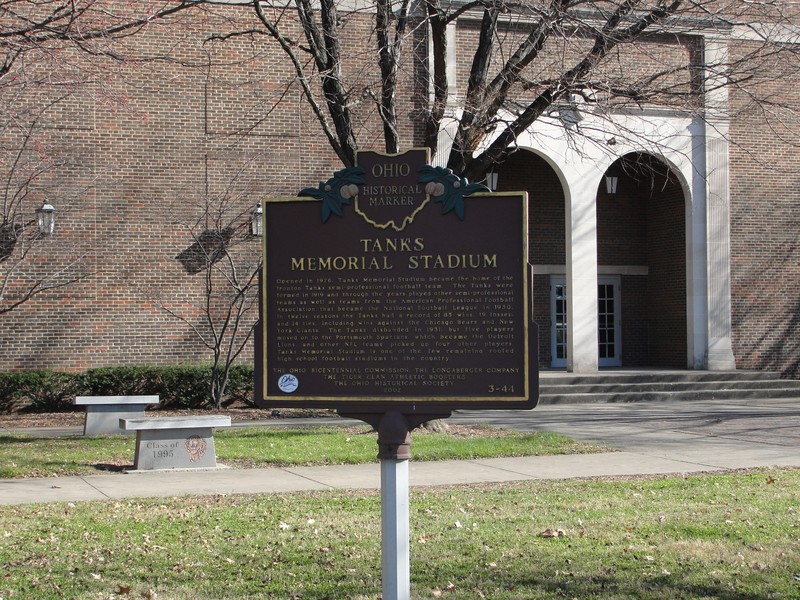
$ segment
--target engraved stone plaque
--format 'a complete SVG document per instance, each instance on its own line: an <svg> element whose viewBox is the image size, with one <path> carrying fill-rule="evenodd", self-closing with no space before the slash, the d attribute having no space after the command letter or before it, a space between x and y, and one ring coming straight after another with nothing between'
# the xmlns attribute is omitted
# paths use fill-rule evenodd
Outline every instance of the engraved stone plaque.
<svg viewBox="0 0 800 600"><path fill-rule="evenodd" d="M136 432L139 438L137 445L137 454L135 458L135 469L140 470L206 468L213 468L217 466L213 435L210 428L206 429L183 430L182 435L176 435L174 431L162 430L149 430Z"/></svg>

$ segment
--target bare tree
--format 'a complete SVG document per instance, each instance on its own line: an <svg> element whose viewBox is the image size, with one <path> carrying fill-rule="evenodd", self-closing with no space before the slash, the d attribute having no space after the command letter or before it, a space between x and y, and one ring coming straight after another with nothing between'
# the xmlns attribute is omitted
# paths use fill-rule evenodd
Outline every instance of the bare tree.
<svg viewBox="0 0 800 600"><path fill-rule="evenodd" d="M370 110L380 122L386 152L395 152L412 141L402 133L411 127L402 121L409 113L424 123L423 142L435 156L446 126L452 139L447 156L437 162L475 181L514 150L516 138L538 120L580 102L585 109L610 116L624 107L668 106L702 116L709 108L707 95L722 86L738 89L772 117L796 109L785 101L764 93L760 86L772 76L766 66L788 73L798 73L797 6L777 0L750 2L743 0L538 0L522 3L494 0L456 2L387 0L353 3L345 9L341 0L297 0L292 4L272 4L256 0L251 3L261 27L225 35L269 36L277 42L294 70L299 85L331 148L346 167L353 166L358 147L375 142L372 129L364 126ZM468 16L473 24L473 52L465 85L459 90L451 89L448 74L448 28ZM736 29L746 32L749 42L717 57L704 56L698 40L706 36L724 36ZM411 94L408 85L421 65L425 75ZM363 22L372 19L368 49L364 47ZM398 105L402 98L414 97L410 105Z"/></svg>
<svg viewBox="0 0 800 600"><path fill-rule="evenodd" d="M135 51L136 37L155 27L160 27L166 31L178 28L180 17L197 18L196 10L210 10L214 3L179 0L156 2L149 0L133 3L110 0L8 0L0 4L0 90L4 94L0 106L8 114L25 106L20 100L24 93L34 91L48 102L91 84L102 84L111 80L117 75L113 66L135 60L173 60L168 55L144 57Z"/></svg>
<svg viewBox="0 0 800 600"><path fill-rule="evenodd" d="M219 192L204 190L192 201L181 197L172 211L176 223L187 235L190 244L175 257L189 277L202 280L202 293L186 303L175 297L174 290L163 296L153 290L139 290L158 308L186 325L193 335L212 355L210 396L216 409L222 406L232 367L253 336L258 310L258 285L261 266L261 251L260 238L251 233L252 213L251 192L242 180L244 171L239 171Z"/></svg>
<svg viewBox="0 0 800 600"><path fill-rule="evenodd" d="M80 0L68 2L57 0L11 0L0 3L0 209L0 314L9 312L42 293L70 285L91 275L86 262L86 243L75 243L62 236L56 238L59 248L58 257L46 256L45 242L50 238L37 228L35 210L46 200L55 205L62 217L92 188L93 180L86 165L74 164L49 152L59 127L54 126L90 96L109 104L122 104L124 100L115 96L109 83L118 75L115 67L137 59L129 42L148 28L162 25L173 25L177 16L199 7L198 3L188 1L123 3L107 0ZM165 60L170 57L147 57L146 60ZM64 183L69 180L82 182L69 186Z"/></svg>
<svg viewBox="0 0 800 600"><path fill-rule="evenodd" d="M0 184L0 201L2 208L0 227L0 315L11 311L40 294L70 285L89 276L90 272L85 261L86 253L85 245L68 241L62 244L58 257L48 257L43 243L52 234L40 230L35 209L47 202L59 206L62 212L79 200L92 185L66 191L63 180L58 186L52 179L63 165L48 155L40 145L35 148L29 147L37 144L34 135L38 120L23 124L16 123L13 119L7 118L2 123L2 135L0 139L0 164L4 177ZM53 104L51 103L42 110L42 114Z"/></svg>

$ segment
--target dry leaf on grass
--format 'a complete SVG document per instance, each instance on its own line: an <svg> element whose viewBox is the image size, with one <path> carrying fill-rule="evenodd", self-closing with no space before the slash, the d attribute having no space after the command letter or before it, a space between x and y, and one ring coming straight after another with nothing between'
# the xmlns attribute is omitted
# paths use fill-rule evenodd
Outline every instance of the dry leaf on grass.
<svg viewBox="0 0 800 600"><path fill-rule="evenodd" d="M562 537L566 535L565 531L561 529L548 528L539 534L539 537L546 538L553 538Z"/></svg>

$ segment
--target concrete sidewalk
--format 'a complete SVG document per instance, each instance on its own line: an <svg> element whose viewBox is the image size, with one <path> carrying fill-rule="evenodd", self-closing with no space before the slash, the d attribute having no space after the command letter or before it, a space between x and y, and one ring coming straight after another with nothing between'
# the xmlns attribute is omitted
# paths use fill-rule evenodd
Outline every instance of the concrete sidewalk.
<svg viewBox="0 0 800 600"><path fill-rule="evenodd" d="M543 406L531 411L458 412L450 419L457 424L488 423L526 431L557 431L579 440L593 441L620 450L613 453L462 461L410 462L411 486L429 486L545 479L703 472L766 466L800 466L800 399L763 400L746 405L720 401ZM270 468L242 470L180 471L31 479L0 480L0 505L46 502L214 494L249 494L338 489L376 489L380 487L380 466L376 464L323 467ZM292 420L290 425L308 421Z"/></svg>

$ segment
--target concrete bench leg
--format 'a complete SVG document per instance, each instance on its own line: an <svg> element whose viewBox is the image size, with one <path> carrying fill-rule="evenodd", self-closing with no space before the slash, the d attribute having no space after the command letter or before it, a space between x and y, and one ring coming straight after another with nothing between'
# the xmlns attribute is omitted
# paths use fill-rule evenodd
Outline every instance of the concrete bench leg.
<svg viewBox="0 0 800 600"><path fill-rule="evenodd" d="M214 440L211 427L201 427L199 428L173 429L146 429L137 431L134 466L136 470L181 469L186 468L217 468Z"/></svg>
<svg viewBox="0 0 800 600"><path fill-rule="evenodd" d="M120 418L131 419L140 418L144 417L145 405L140 405L123 406L117 405L101 405L87 406L84 425L84 435L115 434L122 434L129 433L120 429L119 422Z"/></svg>

